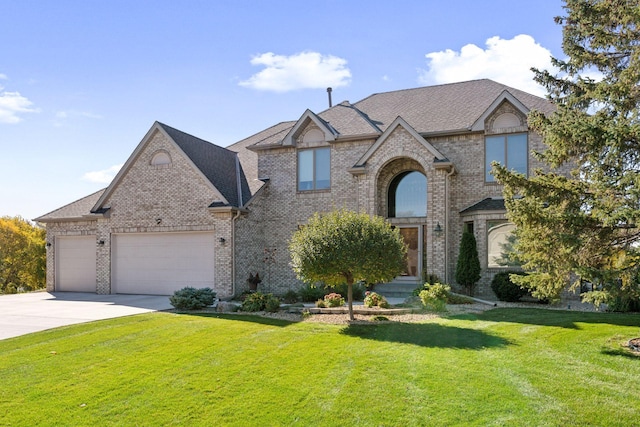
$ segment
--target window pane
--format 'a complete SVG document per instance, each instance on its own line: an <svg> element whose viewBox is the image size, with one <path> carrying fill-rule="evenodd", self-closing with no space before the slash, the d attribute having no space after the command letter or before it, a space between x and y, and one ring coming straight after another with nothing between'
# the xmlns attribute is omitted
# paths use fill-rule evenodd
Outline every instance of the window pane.
<svg viewBox="0 0 640 427"><path fill-rule="evenodd" d="M330 148L324 148L315 150L315 167L316 189L330 189Z"/></svg>
<svg viewBox="0 0 640 427"><path fill-rule="evenodd" d="M298 151L298 190L313 190L313 150L307 150L305 151Z"/></svg>
<svg viewBox="0 0 640 427"><path fill-rule="evenodd" d="M414 171L402 176L395 189L395 194L390 196L395 197L395 217L422 217L426 216L427 190L427 184L426 177L420 172ZM393 192L394 187L392 184L391 188Z"/></svg>
<svg viewBox="0 0 640 427"><path fill-rule="evenodd" d="M485 181L489 182L493 182L495 180L491 173L491 163L495 161L499 162L504 165L505 163L505 149L504 136L498 136L496 137L486 137L485 142Z"/></svg>
<svg viewBox="0 0 640 427"><path fill-rule="evenodd" d="M520 173L527 174L527 159L528 155L527 148L527 134L518 134L516 135L509 135L507 138L507 167Z"/></svg>
<svg viewBox="0 0 640 427"><path fill-rule="evenodd" d="M515 229L515 225L512 223L504 223L498 224L491 222L487 223L488 231L488 268L504 267L500 263L503 257L503 253L505 250L504 246L508 243L508 238Z"/></svg>

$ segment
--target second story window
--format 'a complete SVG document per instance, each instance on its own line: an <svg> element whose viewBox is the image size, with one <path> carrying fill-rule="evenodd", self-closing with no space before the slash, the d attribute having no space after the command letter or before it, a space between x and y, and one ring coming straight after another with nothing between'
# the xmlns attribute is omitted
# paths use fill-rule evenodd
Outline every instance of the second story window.
<svg viewBox="0 0 640 427"><path fill-rule="evenodd" d="M491 174L491 162L496 161L504 165L509 169L527 175L528 173L528 154L527 133L521 133L517 134L512 134L492 136L485 137L485 182L495 182L495 178Z"/></svg>
<svg viewBox="0 0 640 427"><path fill-rule="evenodd" d="M298 163L297 167L298 181L298 191L321 190L325 190L330 188L330 148L319 148L302 150L298 151Z"/></svg>

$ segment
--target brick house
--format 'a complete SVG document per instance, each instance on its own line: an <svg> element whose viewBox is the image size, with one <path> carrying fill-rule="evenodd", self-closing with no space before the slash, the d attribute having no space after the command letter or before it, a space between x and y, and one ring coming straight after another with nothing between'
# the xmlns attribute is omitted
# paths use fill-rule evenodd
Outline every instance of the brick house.
<svg viewBox="0 0 640 427"><path fill-rule="evenodd" d="M408 246L407 268L393 283L420 283L424 274L435 274L443 281L453 283L460 238L465 228L475 233L483 272L478 295L490 296L489 279L504 267L499 266L500 244L513 228L506 220L502 189L488 172L493 159L525 174L543 166L529 153L545 149L540 137L527 129L526 115L532 109L549 114L555 109L547 100L487 79L375 94L353 104L346 101L317 114L307 109L298 120L279 123L224 149L156 121L108 187L36 219L47 226L47 290L110 293L168 294L185 286L211 286L222 299L244 291L249 274L261 273L263 290L279 294L301 286L289 265L287 243L292 233L314 213L343 208L380 215L399 228Z"/></svg>

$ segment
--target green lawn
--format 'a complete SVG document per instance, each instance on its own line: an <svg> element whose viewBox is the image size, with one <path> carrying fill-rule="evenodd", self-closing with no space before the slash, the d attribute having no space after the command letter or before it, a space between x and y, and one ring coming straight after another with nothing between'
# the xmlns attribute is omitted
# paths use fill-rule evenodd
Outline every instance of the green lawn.
<svg viewBox="0 0 640 427"><path fill-rule="evenodd" d="M621 346L629 339L640 336L640 316L527 309L495 309L480 315L465 315L415 324L392 323L344 326L303 322L295 323L250 316L155 313L67 327L0 342L0 425L16 426L203 425L271 426L280 425L445 426L458 425L499 426L640 425L640 359Z"/></svg>

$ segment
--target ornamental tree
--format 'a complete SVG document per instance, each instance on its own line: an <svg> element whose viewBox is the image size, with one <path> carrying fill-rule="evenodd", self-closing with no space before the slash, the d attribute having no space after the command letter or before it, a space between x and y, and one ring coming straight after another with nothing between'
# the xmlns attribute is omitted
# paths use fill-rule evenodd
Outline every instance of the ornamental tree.
<svg viewBox="0 0 640 427"><path fill-rule="evenodd" d="M456 281L467 289L469 295L473 295L477 283L480 279L480 275L481 269L478 254L476 240L472 232L465 231L462 236L456 268L455 277Z"/></svg>
<svg viewBox="0 0 640 427"><path fill-rule="evenodd" d="M563 50L567 56L565 60L551 59L560 73L535 70L535 80L547 88L549 98L557 107L557 112L548 116L533 110L529 116L529 127L541 135L548 149L536 155L550 166L550 170L563 166L572 171L570 175L536 171L534 176L525 177L498 165L494 165L494 175L504 186L505 202L510 220L516 224L517 252L524 269L533 273L527 276L513 277L514 281L531 289L534 297L556 299L572 277L581 277L602 286L603 292L584 296L594 302L609 302L620 296L640 297L638 285L640 229L640 10L637 1L619 0L565 0L566 16L554 18L563 27Z"/></svg>
<svg viewBox="0 0 640 427"><path fill-rule="evenodd" d="M292 261L292 267L300 280L309 283L323 282L327 285L334 286L346 283L350 319L354 321L353 310L353 283L360 281L374 283L390 281L402 272L405 264L406 247L398 229L394 229L383 218L342 209L325 214L316 213L309 219L308 223L293 234L289 244Z"/></svg>
<svg viewBox="0 0 640 427"><path fill-rule="evenodd" d="M0 293L15 293L21 290L32 290L44 287L46 274L45 230L32 224L28 221L19 217L0 217Z"/></svg>

